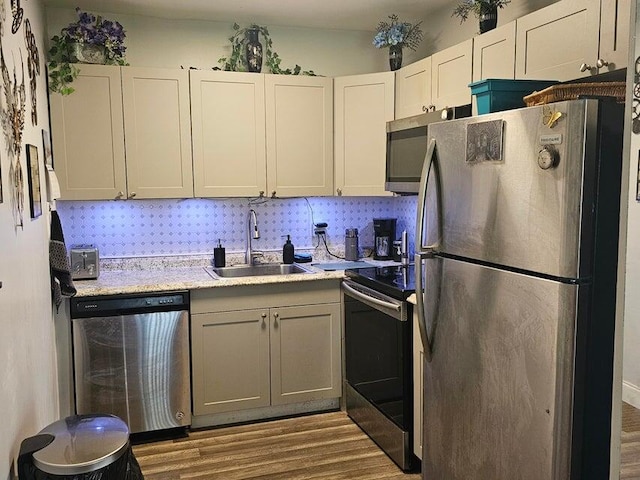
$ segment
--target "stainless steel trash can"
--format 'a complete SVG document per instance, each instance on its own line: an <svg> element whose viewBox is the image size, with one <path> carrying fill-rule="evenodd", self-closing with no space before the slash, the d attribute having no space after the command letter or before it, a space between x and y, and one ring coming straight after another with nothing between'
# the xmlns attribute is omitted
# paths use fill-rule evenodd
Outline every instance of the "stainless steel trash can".
<svg viewBox="0 0 640 480"><path fill-rule="evenodd" d="M129 443L129 431L125 422L113 415L97 415L90 414L71 416L47 426L37 435L22 441L18 463L19 480L43 480L47 479L66 480L135 480L144 479Z"/></svg>

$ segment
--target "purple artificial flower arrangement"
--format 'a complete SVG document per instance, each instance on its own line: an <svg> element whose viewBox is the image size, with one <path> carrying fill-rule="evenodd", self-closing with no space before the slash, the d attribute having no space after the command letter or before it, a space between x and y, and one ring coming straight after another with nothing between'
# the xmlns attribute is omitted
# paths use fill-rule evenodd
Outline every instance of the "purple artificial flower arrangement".
<svg viewBox="0 0 640 480"><path fill-rule="evenodd" d="M125 30L119 22L105 19L88 12L84 12L79 8L75 8L79 20L62 29L60 33L51 39L48 53L49 87L50 91L66 95L71 94L74 90L70 85L79 73L79 69L73 64L77 62L92 63L100 63L114 65L127 65L125 58Z"/></svg>
<svg viewBox="0 0 640 480"><path fill-rule="evenodd" d="M75 42L85 44L105 46L106 63L110 64L125 65L125 60L124 55L126 48L124 44L125 36L125 32L122 25L118 22L104 19L91 13L82 11L80 8L76 8L79 20L62 29L61 36L71 42Z"/></svg>

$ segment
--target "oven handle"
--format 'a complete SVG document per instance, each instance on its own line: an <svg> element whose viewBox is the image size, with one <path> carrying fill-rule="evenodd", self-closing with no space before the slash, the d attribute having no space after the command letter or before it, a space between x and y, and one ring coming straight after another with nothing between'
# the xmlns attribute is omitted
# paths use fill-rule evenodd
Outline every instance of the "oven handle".
<svg viewBox="0 0 640 480"><path fill-rule="evenodd" d="M343 288L356 298L370 302L382 307L394 310L400 313L401 309L401 305L394 303L387 302L371 296L365 294L349 286L347 283L343 282L342 284Z"/></svg>

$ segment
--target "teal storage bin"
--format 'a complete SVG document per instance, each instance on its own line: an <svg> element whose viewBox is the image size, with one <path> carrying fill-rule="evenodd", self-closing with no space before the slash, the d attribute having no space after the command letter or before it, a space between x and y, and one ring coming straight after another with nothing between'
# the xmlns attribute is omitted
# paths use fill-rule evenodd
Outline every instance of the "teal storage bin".
<svg viewBox="0 0 640 480"><path fill-rule="evenodd" d="M543 89L560 82L556 81L540 80L520 80L498 79L486 79L469 84L472 94L476 96L478 114L484 114L518 108L525 107L523 97L532 93Z"/></svg>

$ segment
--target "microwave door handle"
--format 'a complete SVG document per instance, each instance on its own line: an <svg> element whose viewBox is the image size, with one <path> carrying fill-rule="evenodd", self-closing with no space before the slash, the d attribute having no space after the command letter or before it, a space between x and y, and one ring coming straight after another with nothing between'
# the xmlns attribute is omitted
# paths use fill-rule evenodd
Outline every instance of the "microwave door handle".
<svg viewBox="0 0 640 480"><path fill-rule="evenodd" d="M432 138L429 143L423 166L421 177L418 202L416 225L416 244L417 250L422 252L436 250L439 245L439 241L442 237L442 225L443 215L442 210L440 173L437 158L436 140ZM428 245L424 245L425 238L423 237L424 233L427 188L431 174L435 176L437 225L438 231L438 239L435 244Z"/></svg>
<svg viewBox="0 0 640 480"><path fill-rule="evenodd" d="M433 253L429 252L425 253L415 253L415 276L417 307L417 321L424 352L424 357L427 362L431 362L432 358L432 353L431 342L426 324L425 307L425 292L423 282L423 261L433 257Z"/></svg>

